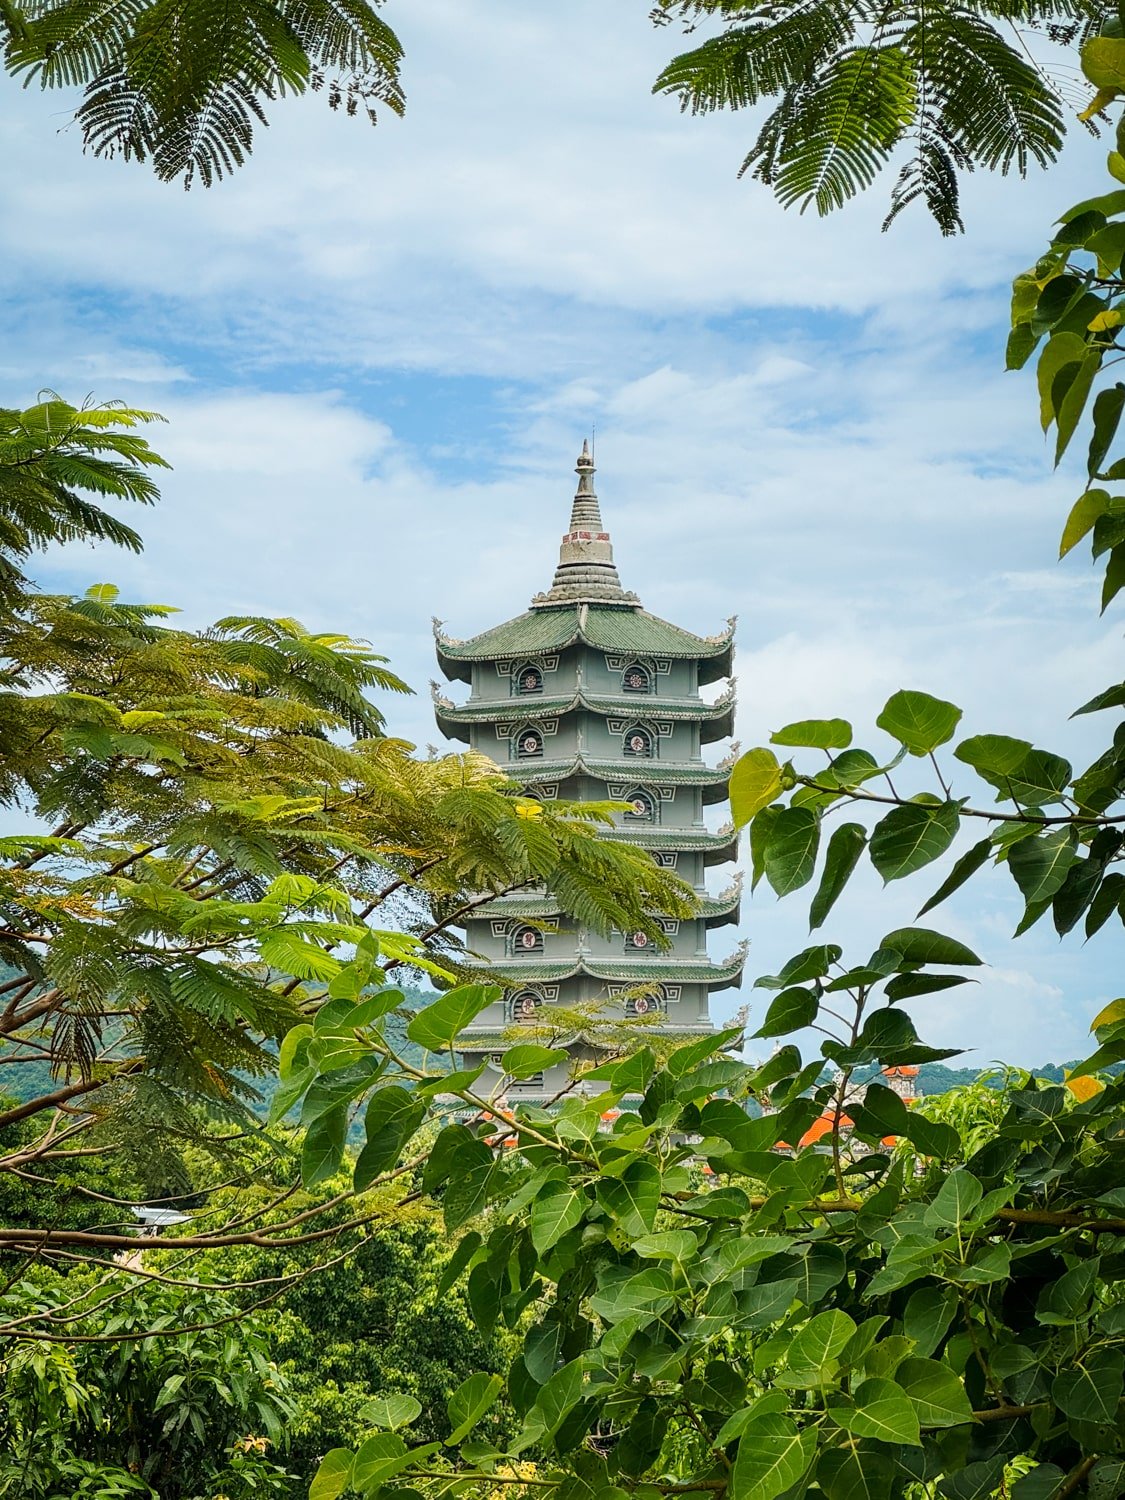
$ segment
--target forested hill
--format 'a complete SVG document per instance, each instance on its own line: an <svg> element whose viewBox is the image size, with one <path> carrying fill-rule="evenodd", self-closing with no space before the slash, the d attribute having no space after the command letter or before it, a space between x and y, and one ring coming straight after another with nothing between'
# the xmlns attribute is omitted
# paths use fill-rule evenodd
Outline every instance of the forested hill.
<svg viewBox="0 0 1125 1500"><path fill-rule="evenodd" d="M983 1062L972 1067L951 1068L939 1063L924 1063L919 1066L918 1092L925 1095L942 1094L953 1088L973 1083L980 1079L997 1089L1002 1086L1007 1071L1003 1064ZM1047 1063L1029 1070L1033 1077L1054 1083L1062 1083L1068 1071L1074 1068L1079 1060L1073 1059L1063 1063ZM878 1070L873 1067L868 1071L856 1070L855 1079L860 1082L867 1082L876 1075ZM1124 1065L1117 1065L1105 1071L1115 1073L1122 1072Z"/></svg>

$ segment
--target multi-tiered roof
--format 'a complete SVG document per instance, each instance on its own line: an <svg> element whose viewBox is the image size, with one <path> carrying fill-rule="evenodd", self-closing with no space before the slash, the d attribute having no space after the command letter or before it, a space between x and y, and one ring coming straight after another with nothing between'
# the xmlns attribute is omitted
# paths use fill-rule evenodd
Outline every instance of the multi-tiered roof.
<svg viewBox="0 0 1125 1500"><path fill-rule="evenodd" d="M471 684L469 700L457 705L433 686L438 727L501 764L534 795L545 799L618 800L631 807L609 836L640 844L695 888L701 900L698 915L686 921L662 921L670 946L658 952L642 933L600 936L568 921L556 902L542 892L497 899L478 909L468 924L468 947L507 985L506 999L461 1039L463 1051L480 1053L498 1046L506 1026L546 1018L546 1007L603 1001L687 1034L709 1030L708 993L741 982L743 951L715 964L706 955L706 929L739 920L739 883L715 897L704 889L704 868L736 858L737 836L730 827L708 828L703 808L726 800L732 753L715 765L704 763L700 747L731 736L735 706L734 683L708 702L698 689L731 676L734 621L714 637L699 637L651 614L621 584L593 485L594 465L586 443L577 464L579 482L552 587L534 598L527 612L465 642L449 636L434 622L438 660L445 677ZM547 1078L511 1091L523 1098L549 1097L559 1080Z"/></svg>

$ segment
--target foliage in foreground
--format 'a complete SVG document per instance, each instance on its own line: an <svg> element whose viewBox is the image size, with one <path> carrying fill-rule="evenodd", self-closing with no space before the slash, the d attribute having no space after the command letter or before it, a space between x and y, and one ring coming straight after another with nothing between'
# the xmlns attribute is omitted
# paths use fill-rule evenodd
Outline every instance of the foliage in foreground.
<svg viewBox="0 0 1125 1500"><path fill-rule="evenodd" d="M293 1413L282 1380L270 1359L264 1323L239 1316L236 1303L212 1289L143 1281L119 1272L98 1282L88 1274L37 1276L8 1287L0 1299L5 1317L55 1310L69 1317L69 1342L6 1341L0 1355L0 1494L60 1500L122 1496L182 1500L225 1493L233 1500L293 1493L284 1470L265 1455L286 1446L285 1428ZM146 1330L165 1324L165 1338L143 1337Z"/></svg>
<svg viewBox="0 0 1125 1500"><path fill-rule="evenodd" d="M420 1169L423 1188L441 1199L447 1231L463 1234L446 1279L462 1273L478 1325L509 1327L522 1341L506 1380L475 1373L450 1401L451 1435L422 1444L411 1442L412 1404L388 1399L374 1433L357 1449L329 1453L312 1488L315 1500L464 1482L519 1488L518 1463L535 1458L534 1488L587 1497L702 1491L753 1500L808 1493L841 1499L914 1495L917 1484L951 1500L993 1493L1015 1463L1018 1500L1075 1491L1114 1496L1125 1476L1119 1409L1125 1392L1125 1302L1120 1296L1125 1228L1125 1080L1114 1079L1077 1092L1023 1078L1003 1098L1000 1123L970 1155L955 1125L909 1109L890 1088L872 1084L861 1104L849 1096L851 1070L875 1061L894 1067L939 1055L919 1041L901 1000L936 991L978 958L958 942L924 928L890 932L870 959L847 968L837 945L814 946L759 984L776 993L758 1035L772 1037L816 1023L832 1034L813 1058L789 1042L757 1069L722 1054L735 1032L679 1046L663 1064L646 1048L587 1075L607 1085L605 1094L567 1099L555 1113L522 1106L513 1115L445 1125ZM366 1055L375 1068L357 1180L407 1152L424 1113L373 1018L344 1030L342 1009L317 1032L323 1044L305 1094L307 1113ZM488 994L462 988L421 1011L412 1026L445 1045ZM786 1150L823 1111L855 1121L849 1145ZM504 1390L524 1425L506 1446L480 1441L475 1429ZM517 1045L505 1061L514 1074L533 1060ZM472 1080L463 1074L447 1084L472 1104ZM769 1108L750 1120L742 1102L753 1092ZM832 1084L816 1084L826 1059L841 1070ZM608 1134L600 1127L607 1106L622 1110Z"/></svg>

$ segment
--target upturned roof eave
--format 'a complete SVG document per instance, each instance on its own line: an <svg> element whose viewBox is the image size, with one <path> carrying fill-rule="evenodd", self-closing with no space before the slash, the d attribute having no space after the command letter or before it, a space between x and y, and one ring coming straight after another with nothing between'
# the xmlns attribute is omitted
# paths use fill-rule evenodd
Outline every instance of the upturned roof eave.
<svg viewBox="0 0 1125 1500"><path fill-rule="evenodd" d="M732 729L736 705L732 696L713 703L689 699L663 699L648 696L598 695L579 692L567 697L514 696L505 700L471 700L461 705L443 700L435 689L431 690L437 723L454 726L500 722L507 720L533 722L539 718L554 718L582 710L599 714L618 714L637 721L667 719L679 722L696 722L718 732L705 735L705 743L728 737Z"/></svg>

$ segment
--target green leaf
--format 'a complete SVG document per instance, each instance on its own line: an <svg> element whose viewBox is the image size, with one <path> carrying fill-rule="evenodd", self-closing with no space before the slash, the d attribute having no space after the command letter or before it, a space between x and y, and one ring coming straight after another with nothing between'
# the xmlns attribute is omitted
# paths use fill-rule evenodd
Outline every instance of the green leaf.
<svg viewBox="0 0 1125 1500"><path fill-rule="evenodd" d="M407 1035L410 1040L431 1051L440 1051L449 1046L464 1028L487 1007L500 999L502 994L500 987L492 985L463 985L447 991L437 1000L420 1011L407 1025Z"/></svg>
<svg viewBox="0 0 1125 1500"><path fill-rule="evenodd" d="M1026 806L1037 808L1052 802L1061 801L1072 776L1072 766L1065 759L1050 752L1032 748L1006 780L1006 793Z"/></svg>
<svg viewBox="0 0 1125 1500"><path fill-rule="evenodd" d="M889 1136L901 1136L909 1140L924 1155L945 1159L955 1155L961 1148L960 1136L953 1126L928 1120L915 1110L908 1110L901 1097L886 1085L874 1083L868 1086L863 1103L850 1109L857 1130L864 1135L877 1140Z"/></svg>
<svg viewBox="0 0 1125 1500"><path fill-rule="evenodd" d="M1060 560L1089 533L1098 519L1107 509L1110 499L1109 493L1102 489L1087 489L1075 502L1069 514L1060 540L1059 555Z"/></svg>
<svg viewBox="0 0 1125 1500"><path fill-rule="evenodd" d="M846 749L851 745L852 727L846 720L835 718L797 721L771 735L770 742L781 746L828 749Z"/></svg>
<svg viewBox="0 0 1125 1500"><path fill-rule="evenodd" d="M913 803L897 807L881 820L872 833L869 848L872 863L885 882L908 876L938 858L951 844L959 829L959 809L957 803L949 802L937 807Z"/></svg>
<svg viewBox="0 0 1125 1500"><path fill-rule="evenodd" d="M358 1193L364 1191L376 1177L397 1166L404 1146L418 1128L425 1114L425 1104L400 1085L390 1085L377 1091L369 1102L365 1118L366 1142L356 1162L353 1186Z"/></svg>
<svg viewBox="0 0 1125 1500"><path fill-rule="evenodd" d="M382 1070L384 1059L377 1054L372 1053L340 1069L324 1074L315 1081L306 1095L301 1114L301 1125L308 1125L320 1115L340 1105L345 1105L367 1091Z"/></svg>
<svg viewBox="0 0 1125 1500"><path fill-rule="evenodd" d="M886 1455L876 1450L861 1450L850 1447L822 1449L816 1471L817 1483L829 1500L890 1500L896 1477L895 1466Z"/></svg>
<svg viewBox="0 0 1125 1500"><path fill-rule="evenodd" d="M959 941L929 929L909 927L897 929L887 934L881 941L879 948L898 952L905 963L925 965L937 963L970 966L980 965L982 961L972 950Z"/></svg>
<svg viewBox="0 0 1125 1500"><path fill-rule="evenodd" d="M471 1231L460 1239L442 1272L438 1285L438 1296L443 1297L458 1280L482 1242L482 1236L476 1231Z"/></svg>
<svg viewBox="0 0 1125 1500"><path fill-rule="evenodd" d="M886 983L884 992L888 1000L895 1002L945 990L966 983L973 982L966 976L943 974L930 974L918 973L897 975Z"/></svg>
<svg viewBox="0 0 1125 1500"><path fill-rule="evenodd" d="M841 958L842 949L836 944L824 944L810 947L795 956L786 963L778 975L767 975L759 977L755 982L754 988L779 989L826 976L832 966Z"/></svg>
<svg viewBox="0 0 1125 1500"><path fill-rule="evenodd" d="M1022 839L1011 847L1008 856L1008 863L1014 878L1029 908L1035 903L1047 902L1060 890L1076 857L1075 850L1076 838L1073 828L1059 827L1044 834Z"/></svg>
<svg viewBox="0 0 1125 1500"><path fill-rule="evenodd" d="M1057 467L1068 446L1084 410L1095 378L1101 368L1102 348L1097 345L1088 348L1073 377L1067 383L1056 408L1057 434L1055 461Z"/></svg>
<svg viewBox="0 0 1125 1500"><path fill-rule="evenodd" d="M926 1208L924 1217L927 1224L935 1226L955 1228L969 1218L982 1200L983 1190L979 1181L972 1173L963 1168L957 1168L946 1177L930 1205Z"/></svg>
<svg viewBox="0 0 1125 1500"><path fill-rule="evenodd" d="M1101 611L1103 614L1112 601L1125 585L1125 546L1114 547L1110 553L1105 575L1101 599Z"/></svg>
<svg viewBox="0 0 1125 1500"><path fill-rule="evenodd" d="M732 769L729 784L729 793L733 820L736 828L742 827L776 799L782 788L781 769L776 757L766 748L757 748L749 751L738 759Z"/></svg>
<svg viewBox="0 0 1125 1500"><path fill-rule="evenodd" d="M968 738L960 743L954 751L955 758L969 765L993 786L1004 792L1008 790L1008 779L1034 749L1029 741L1002 735L986 734Z"/></svg>
<svg viewBox="0 0 1125 1500"><path fill-rule="evenodd" d="M730 1475L728 1494L731 1500L774 1500L799 1482L812 1461L816 1451L816 1432L810 1428L799 1432L793 1420L778 1414L764 1414L745 1429L741 1437Z"/></svg>
<svg viewBox="0 0 1125 1500"><path fill-rule="evenodd" d="M308 1130L302 1149L301 1168L302 1185L307 1189L314 1187L335 1175L342 1162L347 1130L347 1106L340 1105L318 1117Z"/></svg>
<svg viewBox="0 0 1125 1500"><path fill-rule="evenodd" d="M444 1445L451 1447L462 1441L494 1404L503 1386L503 1381L500 1376L477 1373L468 1377L447 1400L447 1411L452 1430Z"/></svg>
<svg viewBox="0 0 1125 1500"><path fill-rule="evenodd" d="M876 721L877 725L905 746L909 753L919 756L928 754L952 738L963 712L953 704L918 691L901 690L890 698Z"/></svg>
<svg viewBox="0 0 1125 1500"><path fill-rule="evenodd" d="M547 1047L536 1044L517 1044L506 1051L502 1058L502 1066L505 1073L512 1078L526 1078L556 1063L567 1060L570 1054L564 1049Z"/></svg>
<svg viewBox="0 0 1125 1500"><path fill-rule="evenodd" d="M1125 384L1118 382L1113 386L1101 390L1095 400L1093 410L1093 430L1088 453L1088 472L1091 479L1100 472L1117 431L1125 405ZM1125 226L1116 226L1119 235L1125 230ZM1120 269L1121 257L1119 251L1116 269Z"/></svg>
<svg viewBox="0 0 1125 1500"><path fill-rule="evenodd" d="M547 1182L542 1193L535 1200L532 1206L530 1225L531 1238L536 1249L541 1255L581 1222L589 1203L584 1193L567 1182Z"/></svg>
<svg viewBox="0 0 1125 1500"><path fill-rule="evenodd" d="M837 827L829 840L821 881L810 907L809 925L811 931L820 927L845 887L859 860L866 845L866 832L861 824L847 823Z"/></svg>
<svg viewBox="0 0 1125 1500"><path fill-rule="evenodd" d="M393 1430L409 1425L421 1414L422 1406L412 1395L396 1393L385 1397L376 1398L368 1402L359 1413L360 1419L378 1427Z"/></svg>
<svg viewBox="0 0 1125 1500"><path fill-rule="evenodd" d="M798 986L783 991L773 999L760 1028L753 1035L758 1038L770 1038L787 1034L811 1024L816 1018L819 1008L819 999L813 991Z"/></svg>
<svg viewBox="0 0 1125 1500"><path fill-rule="evenodd" d="M895 1369L895 1381L907 1393L922 1428L936 1428L962 1425L972 1421L972 1407L962 1382L949 1366L933 1359L912 1357L904 1360Z"/></svg>
<svg viewBox="0 0 1125 1500"><path fill-rule="evenodd" d="M777 819L783 810L780 805L772 805L764 808L754 817L750 826L751 890L755 891L765 871L765 852L768 847Z"/></svg>
<svg viewBox="0 0 1125 1500"><path fill-rule="evenodd" d="M829 1410L832 1419L855 1436L872 1438L891 1443L920 1445L920 1429L918 1416L906 1394L895 1382L880 1378L872 1378L862 1382L854 1393L854 1407L834 1406Z"/></svg>
<svg viewBox="0 0 1125 1500"><path fill-rule="evenodd" d="M918 917L925 914L950 896L987 862L993 846L990 837L985 837L958 858L947 877L935 892L919 910Z"/></svg>
<svg viewBox="0 0 1125 1500"><path fill-rule="evenodd" d="M912 1293L907 1302L903 1317L904 1334L913 1341L919 1355L927 1356L934 1352L945 1337L958 1310L957 1294L953 1289L931 1286L921 1288Z"/></svg>
<svg viewBox="0 0 1125 1500"><path fill-rule="evenodd" d="M1125 1382L1125 1356L1121 1352L1102 1349L1085 1355L1081 1364L1058 1375L1053 1382L1051 1389L1054 1400L1067 1416L1076 1420L1103 1423L1114 1423Z"/></svg>
<svg viewBox="0 0 1125 1500"><path fill-rule="evenodd" d="M382 1485L416 1461L437 1448L436 1443L418 1450L409 1451L402 1439L392 1432L381 1432L368 1437L356 1453L351 1480L351 1487L373 1497Z"/></svg>
<svg viewBox="0 0 1125 1500"><path fill-rule="evenodd" d="M596 1191L599 1202L629 1235L637 1235L651 1231L659 1206L662 1175L657 1167L646 1161L634 1161L627 1166L619 1178L604 1176L597 1182Z"/></svg>
<svg viewBox="0 0 1125 1500"><path fill-rule="evenodd" d="M1040 400L1040 417L1042 429L1046 432L1056 415L1053 397L1054 382L1057 376L1067 365L1076 364L1084 358L1088 347L1085 338L1073 332L1058 332L1049 339L1040 356L1037 368L1037 377Z"/></svg>
<svg viewBox="0 0 1125 1500"><path fill-rule="evenodd" d="M826 1385L835 1373L840 1355L856 1330L856 1324L849 1315L837 1308L817 1314L795 1334L788 1346L786 1373L782 1382L788 1386L810 1387Z"/></svg>
<svg viewBox="0 0 1125 1500"><path fill-rule="evenodd" d="M353 1468L354 1456L351 1450L340 1447L330 1450L322 1460L312 1481L309 1492L309 1500L336 1500L349 1485Z"/></svg>
<svg viewBox="0 0 1125 1500"><path fill-rule="evenodd" d="M768 881L778 896L784 896L808 883L814 873L819 842L820 824L818 813L808 807L790 807L783 810L774 822L770 839L764 853L765 871Z"/></svg>
<svg viewBox="0 0 1125 1500"><path fill-rule="evenodd" d="M571 1361L551 1375L536 1399L535 1410L540 1416L543 1424L543 1438L550 1439L557 1433L568 1415L581 1398L583 1373L581 1360Z"/></svg>

